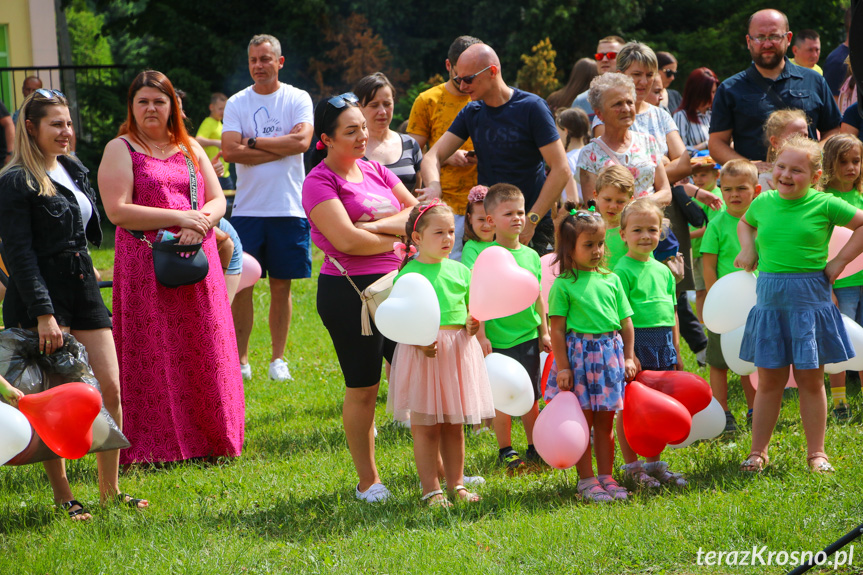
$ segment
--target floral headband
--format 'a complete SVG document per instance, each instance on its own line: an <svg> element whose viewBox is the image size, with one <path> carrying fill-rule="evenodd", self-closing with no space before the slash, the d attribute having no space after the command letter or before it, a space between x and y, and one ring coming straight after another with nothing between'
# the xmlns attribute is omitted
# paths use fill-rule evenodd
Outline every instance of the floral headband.
<svg viewBox="0 0 863 575"><path fill-rule="evenodd" d="M473 203L479 202L483 201L488 191L488 187L480 185L472 187L467 197L467 201L472 204Z"/></svg>

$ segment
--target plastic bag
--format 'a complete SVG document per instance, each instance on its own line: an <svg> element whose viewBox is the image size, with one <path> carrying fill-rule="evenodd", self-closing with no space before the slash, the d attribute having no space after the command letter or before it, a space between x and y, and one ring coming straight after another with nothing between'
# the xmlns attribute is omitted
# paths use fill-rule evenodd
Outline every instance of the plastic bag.
<svg viewBox="0 0 863 575"><path fill-rule="evenodd" d="M37 333L29 330L13 328L0 332L0 373L15 387L26 395L41 392L66 383L80 381L92 386L101 392L99 385L89 365L85 347L69 334L64 334L64 346L50 355L41 354L38 348L39 338ZM104 406L93 424L93 443L89 453L128 448L130 444ZM5 465L21 465L59 458L57 454L50 450L34 431L29 446Z"/></svg>

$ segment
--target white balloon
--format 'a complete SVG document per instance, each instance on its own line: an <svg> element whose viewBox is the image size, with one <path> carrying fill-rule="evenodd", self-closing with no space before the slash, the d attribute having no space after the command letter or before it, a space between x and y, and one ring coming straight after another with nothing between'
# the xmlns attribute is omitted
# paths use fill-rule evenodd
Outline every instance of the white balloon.
<svg viewBox="0 0 863 575"><path fill-rule="evenodd" d="M440 310L437 296L429 280L417 273L407 273L398 279L388 297L377 308L374 321L381 333L389 339L400 343L414 345L430 345L436 340L440 324Z"/></svg>
<svg viewBox="0 0 863 575"><path fill-rule="evenodd" d="M94 449L99 448L108 440L110 432L110 426L109 426L106 418L100 413L95 419L92 426L93 440L91 450Z"/></svg>
<svg viewBox="0 0 863 575"><path fill-rule="evenodd" d="M731 371L740 375L748 375L757 371L757 367L752 363L740 359L740 355L741 345L745 330L745 325L734 330L721 335L721 350L725 361Z"/></svg>
<svg viewBox="0 0 863 575"><path fill-rule="evenodd" d="M21 412L11 406L4 403L0 402L0 466L4 464L26 449L30 442L32 434L32 430L29 422Z"/></svg>
<svg viewBox="0 0 863 575"><path fill-rule="evenodd" d="M706 439L711 439L720 435L724 430L726 421L724 411L716 398L712 398L710 404L703 410L692 416L692 426L689 436L682 442L678 444L669 444L673 448L684 448L699 440Z"/></svg>
<svg viewBox="0 0 863 575"><path fill-rule="evenodd" d="M826 364L824 367L826 373L831 374L841 373L847 371L863 371L863 328L848 316L842 314L843 323L856 355L854 357L842 362L833 364Z"/></svg>
<svg viewBox="0 0 863 575"><path fill-rule="evenodd" d="M707 295L703 308L704 322L708 329L718 334L724 334L745 325L749 313L756 303L756 280L755 275L749 272L741 271L728 274L719 279L711 288Z"/></svg>
<svg viewBox="0 0 863 575"><path fill-rule="evenodd" d="M512 416L521 416L529 412L534 403L534 394L530 377L525 368L516 360L500 353L492 353L485 357L485 363L488 374L494 405L497 410Z"/></svg>

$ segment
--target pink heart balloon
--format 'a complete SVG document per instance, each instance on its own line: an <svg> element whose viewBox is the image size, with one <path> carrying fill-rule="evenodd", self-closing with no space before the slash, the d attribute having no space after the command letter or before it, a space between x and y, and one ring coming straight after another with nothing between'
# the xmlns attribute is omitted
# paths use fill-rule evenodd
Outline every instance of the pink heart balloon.
<svg viewBox="0 0 863 575"><path fill-rule="evenodd" d="M833 259L847 243L853 233L850 229L836 225L831 236L828 248L828 259ZM838 277L838 279L844 278L863 270L863 255L856 258L849 263Z"/></svg>
<svg viewBox="0 0 863 575"><path fill-rule="evenodd" d="M540 412L534 427L533 436L535 448L542 458L551 466L558 469L567 469L575 465L587 450L590 435L588 426L581 407L575 394L569 391L558 393L548 405Z"/></svg>
<svg viewBox="0 0 863 575"><path fill-rule="evenodd" d="M550 253L540 257L541 265L541 295L546 308L548 310L548 296L551 288L555 280L559 274L559 263L553 263L554 258L556 257L556 253Z"/></svg>
<svg viewBox="0 0 863 575"><path fill-rule="evenodd" d="M539 295L539 283L535 275L518 265L513 255L505 248L498 246L492 246L480 253L474 264L470 288L470 312L473 317L482 321L510 316L522 311L534 304Z"/></svg>

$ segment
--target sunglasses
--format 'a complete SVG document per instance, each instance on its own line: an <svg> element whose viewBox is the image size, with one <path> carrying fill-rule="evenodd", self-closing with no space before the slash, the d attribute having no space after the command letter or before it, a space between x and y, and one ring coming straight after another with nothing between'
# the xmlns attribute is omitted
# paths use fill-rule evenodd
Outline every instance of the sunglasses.
<svg viewBox="0 0 863 575"><path fill-rule="evenodd" d="M611 60L615 60L618 52L608 52L604 53L598 52L594 54L594 59L598 62L604 59Z"/></svg>
<svg viewBox="0 0 863 575"><path fill-rule="evenodd" d="M33 91L46 99L50 99L55 97L65 98L64 94L58 90L49 90L40 88Z"/></svg>
<svg viewBox="0 0 863 575"><path fill-rule="evenodd" d="M776 34L770 35L748 36L752 41L760 45L768 41L774 44L776 44L787 38L788 32L781 35Z"/></svg>
<svg viewBox="0 0 863 575"><path fill-rule="evenodd" d="M457 76L453 78L453 80L457 86L463 83L470 86L477 76L493 67L490 65L485 68L474 74L468 76L462 77Z"/></svg>
<svg viewBox="0 0 863 575"><path fill-rule="evenodd" d="M665 77L671 78L675 77L677 75L677 71L669 69L662 70L662 72L667 76Z"/></svg>
<svg viewBox="0 0 863 575"><path fill-rule="evenodd" d="M332 97L328 99L327 103L337 109L343 108L349 105L358 104L358 98L353 92L347 92L340 95Z"/></svg>

